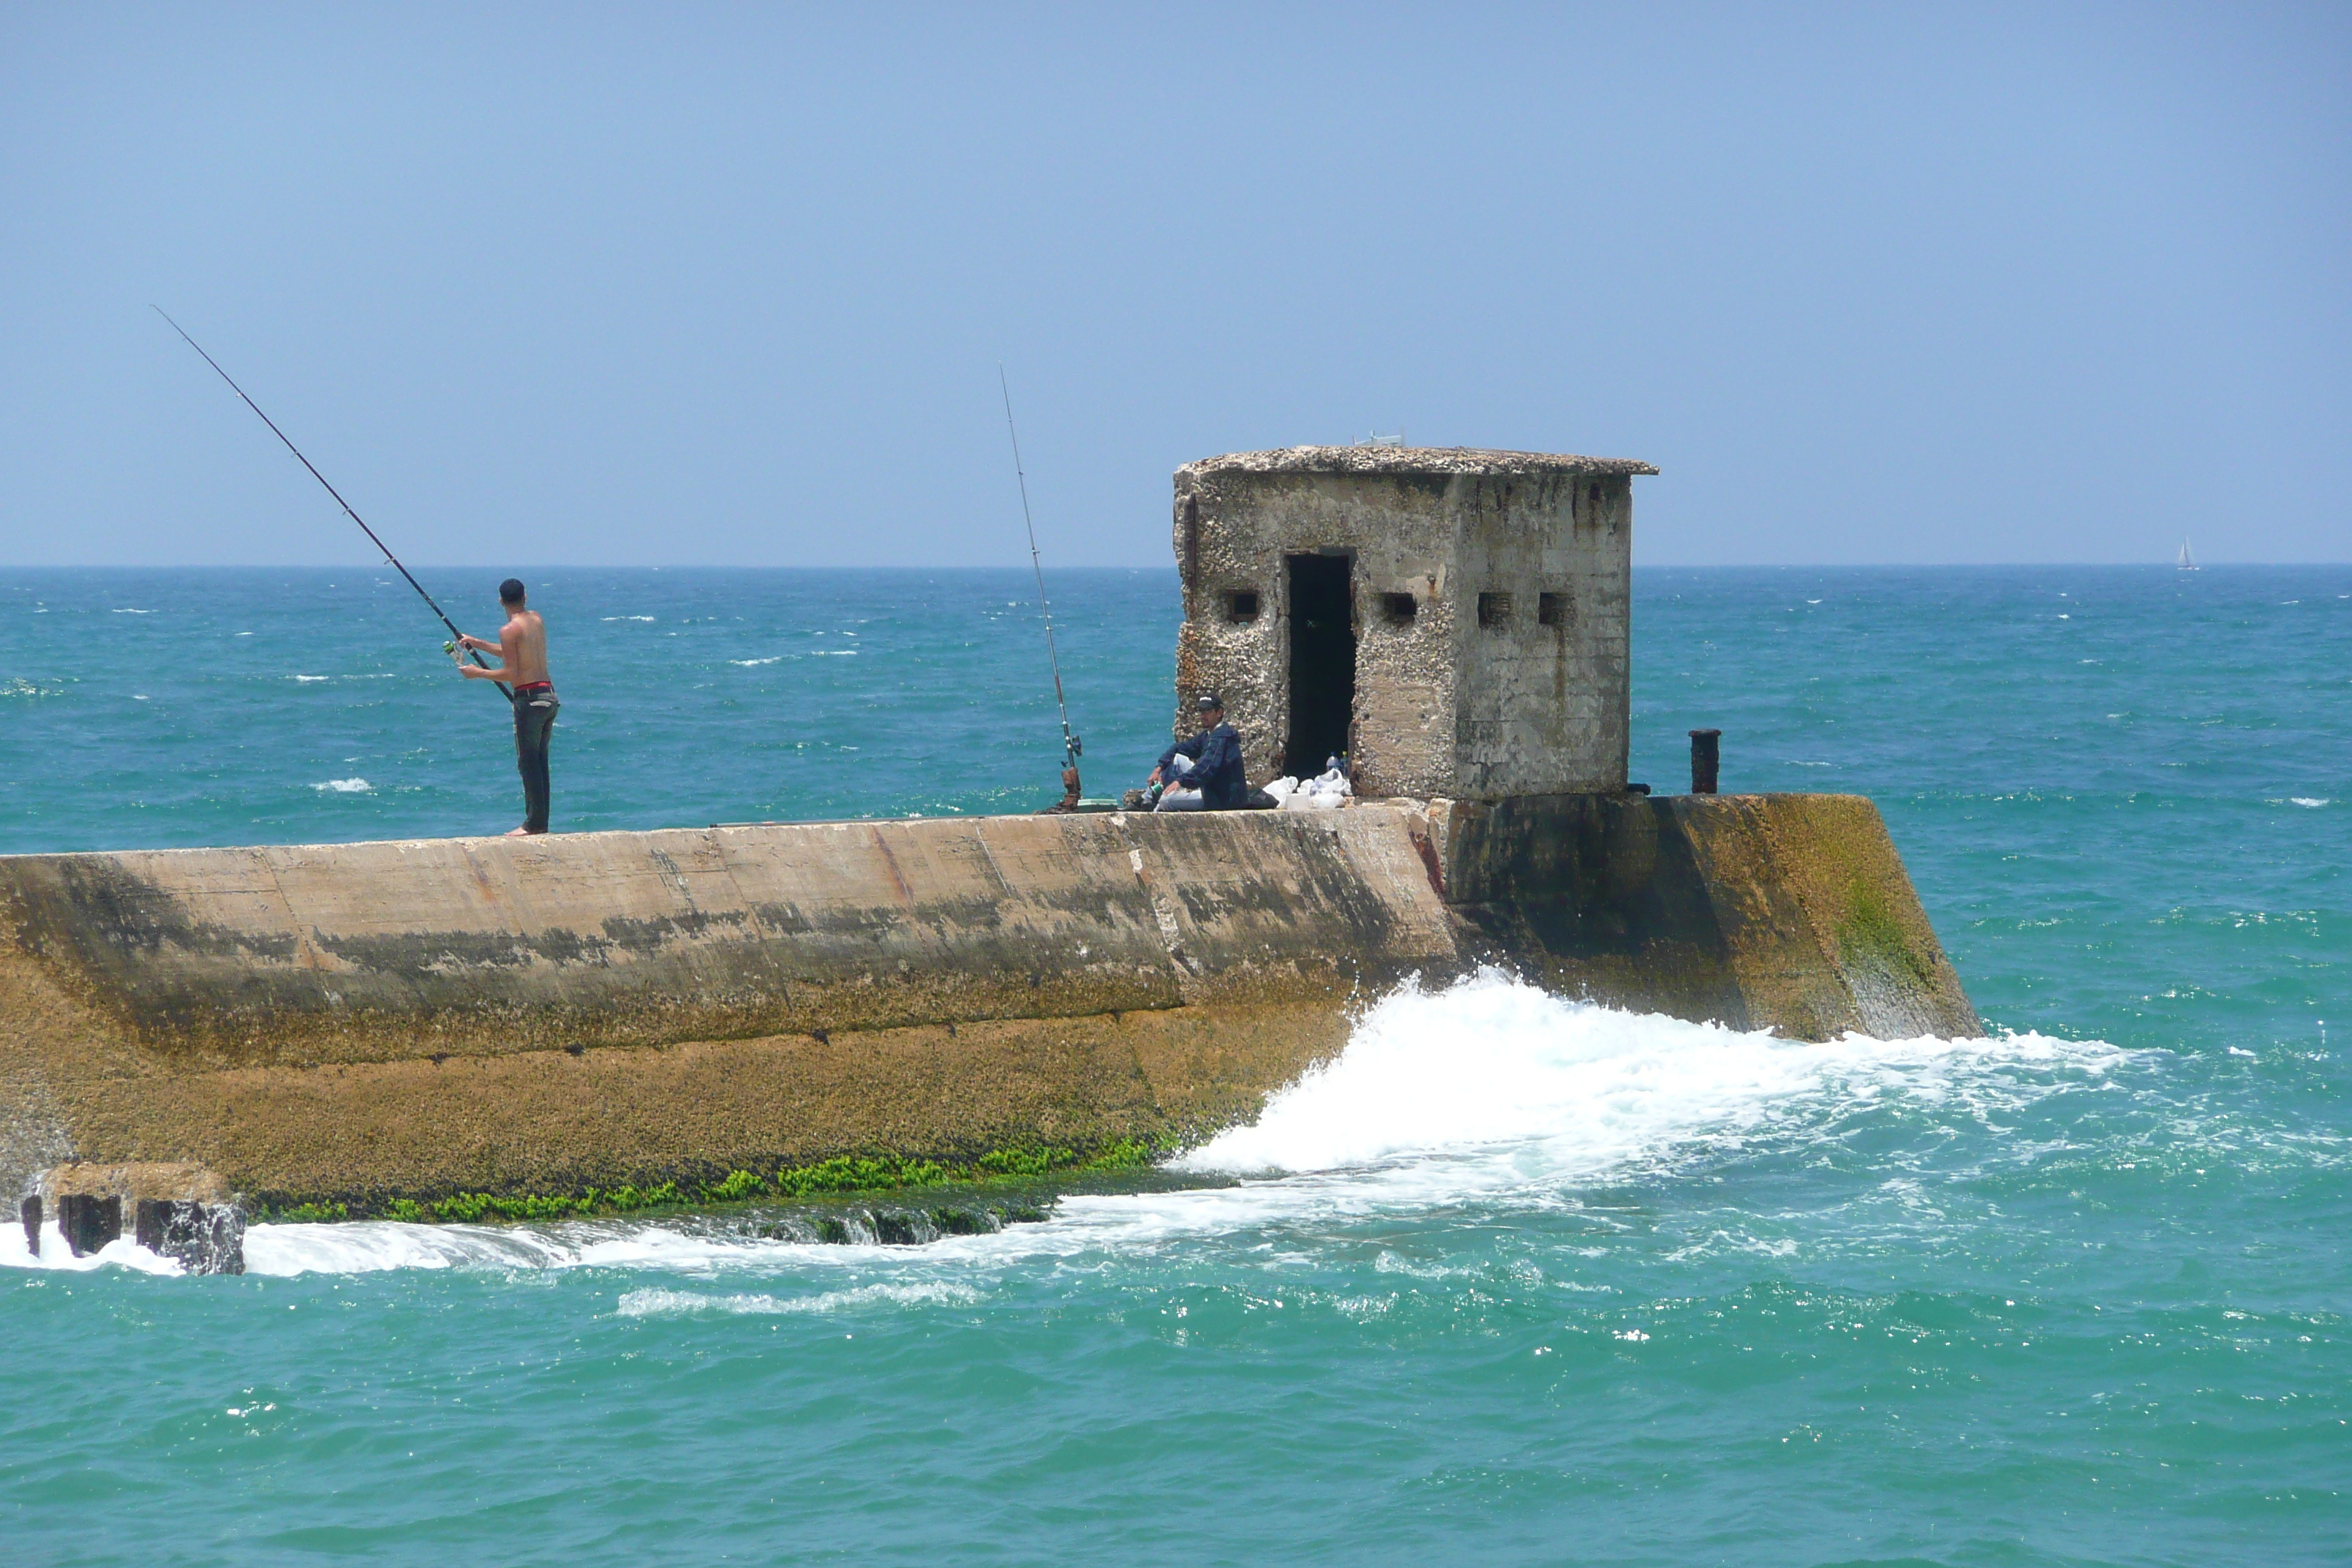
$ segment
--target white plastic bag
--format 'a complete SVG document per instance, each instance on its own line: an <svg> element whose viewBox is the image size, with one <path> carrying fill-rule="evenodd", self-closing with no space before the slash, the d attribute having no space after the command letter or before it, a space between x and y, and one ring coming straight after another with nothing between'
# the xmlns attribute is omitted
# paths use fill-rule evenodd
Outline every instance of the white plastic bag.
<svg viewBox="0 0 2352 1568"><path fill-rule="evenodd" d="M1291 810L1326 810L1336 809L1346 804L1352 793L1350 784L1344 774L1335 769L1304 782L1276 781L1294 784L1294 787L1280 797L1281 808Z"/></svg>

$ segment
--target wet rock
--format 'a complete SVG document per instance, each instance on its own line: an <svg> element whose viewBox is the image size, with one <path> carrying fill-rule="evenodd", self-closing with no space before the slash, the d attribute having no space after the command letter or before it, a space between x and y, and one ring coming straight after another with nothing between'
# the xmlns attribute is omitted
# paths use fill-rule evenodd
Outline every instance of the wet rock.
<svg viewBox="0 0 2352 1568"><path fill-rule="evenodd" d="M91 1256L121 1236L121 1200L114 1195L100 1196L85 1193L68 1193L57 1197L58 1225L69 1252L76 1257Z"/></svg>
<svg viewBox="0 0 2352 1568"><path fill-rule="evenodd" d="M247 1215L237 1205L182 1199L143 1198L136 1201L134 1221L137 1244L160 1256L175 1260L190 1274L242 1274L245 1270L243 1245Z"/></svg>
<svg viewBox="0 0 2352 1568"><path fill-rule="evenodd" d="M39 1256L43 1209L41 1197L37 1194L24 1197L19 1208L29 1251L36 1257Z"/></svg>

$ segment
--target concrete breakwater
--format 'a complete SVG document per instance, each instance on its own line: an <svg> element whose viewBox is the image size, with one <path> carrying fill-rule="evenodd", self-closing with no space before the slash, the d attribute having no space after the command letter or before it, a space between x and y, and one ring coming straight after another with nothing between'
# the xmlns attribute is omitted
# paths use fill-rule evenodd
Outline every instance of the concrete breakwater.
<svg viewBox="0 0 2352 1568"><path fill-rule="evenodd" d="M1180 1143L1253 1116L1266 1096L1344 1045L1352 1009L1415 973L1432 984L1493 962L1570 994L1803 1037L1974 1034L1979 1026L1873 806L1858 797L1609 795L1360 803L1338 812L1082 816L820 824L572 836L0 858L0 1183L54 1191L61 1165L185 1166L251 1202L341 1202L359 1213L461 1193L553 1194L773 1172L850 1154L969 1164L993 1151Z"/></svg>

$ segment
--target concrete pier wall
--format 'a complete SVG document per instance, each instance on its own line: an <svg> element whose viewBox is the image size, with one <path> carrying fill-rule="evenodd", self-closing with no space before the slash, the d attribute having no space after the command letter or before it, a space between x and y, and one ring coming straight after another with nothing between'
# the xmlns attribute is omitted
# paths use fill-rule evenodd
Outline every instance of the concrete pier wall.
<svg viewBox="0 0 2352 1568"><path fill-rule="evenodd" d="M1872 806L1855 797L1605 797L1360 804L1336 813L1060 816L808 825L546 837L0 858L0 1186L69 1162L196 1164L248 1197L367 1204L460 1192L549 1193L773 1169L852 1152L968 1160L992 1149L1193 1137L1254 1114L1265 1096L1343 1045L1351 1011L1413 973L1436 981L1496 961L1572 994L1796 1035L1970 1033L1978 1026Z"/></svg>

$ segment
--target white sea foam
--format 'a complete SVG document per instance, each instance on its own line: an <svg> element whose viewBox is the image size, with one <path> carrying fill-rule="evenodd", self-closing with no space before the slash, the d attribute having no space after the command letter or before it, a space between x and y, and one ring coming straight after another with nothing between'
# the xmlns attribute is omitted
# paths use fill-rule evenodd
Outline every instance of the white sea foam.
<svg viewBox="0 0 2352 1568"><path fill-rule="evenodd" d="M813 657L857 657L858 649L837 649L835 650L813 650Z"/></svg>
<svg viewBox="0 0 2352 1568"><path fill-rule="evenodd" d="M372 792L373 786L366 779L360 777L351 777L313 783L310 787L323 793L339 793L352 794Z"/></svg>
<svg viewBox="0 0 2352 1568"><path fill-rule="evenodd" d="M729 660L730 664L746 668L755 668L778 662L786 656L772 656L762 658L739 659Z"/></svg>
<svg viewBox="0 0 2352 1568"><path fill-rule="evenodd" d="M42 1226L40 1248L37 1257L28 1246L23 1226L12 1220L0 1226L0 1267L47 1270L56 1272L87 1272L110 1267L158 1275L177 1275L184 1272L180 1264L141 1247L129 1237L118 1237L96 1253L83 1257L72 1256L55 1220Z"/></svg>
<svg viewBox="0 0 2352 1568"><path fill-rule="evenodd" d="M2329 798L2300 797L2290 797L2291 804L2301 807L2311 808L2317 808L2328 805L2331 802Z"/></svg>
<svg viewBox="0 0 2352 1568"><path fill-rule="evenodd" d="M651 623L656 618L651 616L608 616L601 617L602 621L608 623L616 622L630 622Z"/></svg>
<svg viewBox="0 0 2352 1568"><path fill-rule="evenodd" d="M827 1314L881 1305L969 1305L982 1300L981 1290L953 1280L927 1280L901 1283L879 1283L802 1296L782 1296L767 1293L711 1294L665 1289L645 1289L625 1292L617 1302L616 1314L628 1318L715 1313L737 1315Z"/></svg>
<svg viewBox="0 0 2352 1568"><path fill-rule="evenodd" d="M746 1237L697 1234L659 1222L607 1220L541 1226L415 1225L387 1221L256 1225L247 1229L246 1243L247 1271L255 1274L356 1273L405 1268L540 1269L598 1267L706 1273L761 1258L772 1260L786 1245ZM823 1248L828 1252L871 1256L871 1248Z"/></svg>
<svg viewBox="0 0 2352 1568"><path fill-rule="evenodd" d="M1408 1158L1464 1160L1507 1149L1508 1172L1575 1178L1655 1160L1693 1140L1736 1138L1832 1093L1865 1099L1896 1091L1933 1100L1958 1091L1972 1069L1995 1059L2104 1071L2124 1057L2113 1047L2023 1037L1972 1041L1847 1039L1819 1045L1564 1000L1492 971L1437 992L1408 986L1381 1002L1358 1026L1343 1056L1272 1098L1255 1124L1229 1131L1181 1163L1199 1171L1303 1173L1375 1168Z"/></svg>
<svg viewBox="0 0 2352 1568"><path fill-rule="evenodd" d="M152 610L141 608L115 608L110 613L143 616L152 614Z"/></svg>

